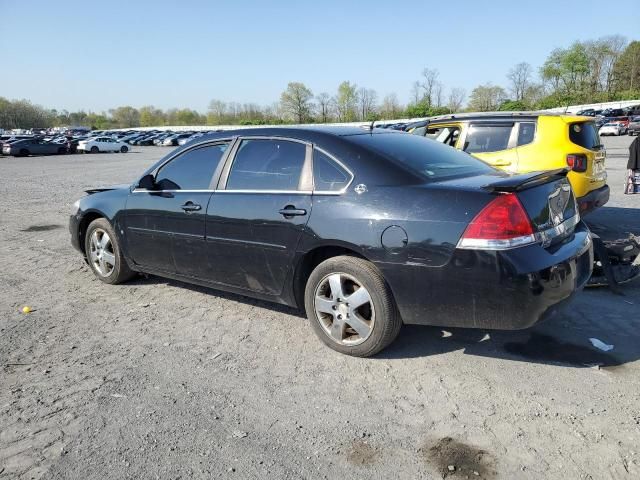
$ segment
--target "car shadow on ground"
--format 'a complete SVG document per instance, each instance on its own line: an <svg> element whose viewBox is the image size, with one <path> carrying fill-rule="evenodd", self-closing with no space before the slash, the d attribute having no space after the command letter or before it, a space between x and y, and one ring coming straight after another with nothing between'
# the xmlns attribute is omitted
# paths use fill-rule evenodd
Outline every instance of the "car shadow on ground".
<svg viewBox="0 0 640 480"><path fill-rule="evenodd" d="M497 358L506 360L584 368L596 367L608 370L613 370L633 361L640 359L640 347L632 348L616 348L618 338L607 331L606 339L614 344L614 350L606 352L595 347L590 343L589 338L598 338L597 334L583 335L578 338L571 330L571 326L556 329L552 332L543 325L520 331L493 331L489 330L418 326L409 325L404 327L399 337L392 345L376 356L387 359L421 357L461 350L467 355ZM640 334L636 339L636 345L640 340Z"/></svg>
<svg viewBox="0 0 640 480"><path fill-rule="evenodd" d="M388 347L373 358L380 359L399 359L424 357L462 350L464 354L533 363L548 364L567 367L590 368L596 367L605 370L616 370L640 358L640 328L621 330L614 324L606 321L591 323L585 328L560 312L550 318L526 330L506 331L410 325L403 326L399 337ZM298 317L303 321L307 321L304 311L235 294L154 276L142 276L127 285L151 285L160 283L262 308ZM603 296L612 302L620 298L605 288L596 291L588 290L579 294ZM590 344L590 338L605 339L607 344L613 344L613 350L604 352ZM624 290L637 293L638 287L631 285Z"/></svg>

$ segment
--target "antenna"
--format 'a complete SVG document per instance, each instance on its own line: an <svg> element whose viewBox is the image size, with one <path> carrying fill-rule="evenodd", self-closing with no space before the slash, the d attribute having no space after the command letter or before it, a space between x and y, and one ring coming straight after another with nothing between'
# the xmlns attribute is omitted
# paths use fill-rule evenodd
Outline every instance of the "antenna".
<svg viewBox="0 0 640 480"><path fill-rule="evenodd" d="M375 120L372 120L371 125L370 123L369 129L372 130L374 129Z"/></svg>

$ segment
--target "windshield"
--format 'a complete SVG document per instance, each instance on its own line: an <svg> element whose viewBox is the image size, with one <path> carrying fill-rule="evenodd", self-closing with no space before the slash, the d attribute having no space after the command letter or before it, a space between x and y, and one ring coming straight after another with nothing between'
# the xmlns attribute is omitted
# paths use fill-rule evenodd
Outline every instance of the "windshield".
<svg viewBox="0 0 640 480"><path fill-rule="evenodd" d="M390 160L404 165L428 179L440 179L445 177L478 175L494 172L493 168L469 155L453 148L430 139L409 134L402 134L387 133L371 135L356 135L350 136L350 140L385 157Z"/></svg>

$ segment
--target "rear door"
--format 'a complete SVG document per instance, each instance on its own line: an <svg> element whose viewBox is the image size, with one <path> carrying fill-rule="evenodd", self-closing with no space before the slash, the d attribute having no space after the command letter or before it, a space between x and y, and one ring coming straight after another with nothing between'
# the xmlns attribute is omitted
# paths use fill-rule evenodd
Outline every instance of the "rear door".
<svg viewBox="0 0 640 480"><path fill-rule="evenodd" d="M493 166L505 170L515 172L518 167L518 158L516 149L517 143L517 130L513 121L492 121L490 122L471 122L469 123L462 139L462 149L468 153Z"/></svg>
<svg viewBox="0 0 640 480"><path fill-rule="evenodd" d="M220 142L183 151L160 167L155 174L157 188L153 190L134 189L127 202L125 223L127 247L129 254L135 262L145 268L199 278L206 277L205 218L208 204L213 191L212 183L221 164L229 142Z"/></svg>
<svg viewBox="0 0 640 480"><path fill-rule="evenodd" d="M261 137L246 137L238 140L220 180L220 184L208 206L206 231L209 277L212 281L238 288L275 296L282 294L285 279L292 269L292 261L299 240L311 214L311 145L292 139Z"/></svg>

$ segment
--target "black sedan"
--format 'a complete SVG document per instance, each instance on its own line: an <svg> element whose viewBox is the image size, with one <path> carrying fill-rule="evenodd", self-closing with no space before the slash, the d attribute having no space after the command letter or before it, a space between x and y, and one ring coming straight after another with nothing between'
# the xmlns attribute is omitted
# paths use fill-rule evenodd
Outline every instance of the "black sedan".
<svg viewBox="0 0 640 480"><path fill-rule="evenodd" d="M18 140L4 145L2 148L2 153L6 155L19 156L38 155L67 154L67 147L63 144L48 142L41 138L32 138L30 139Z"/></svg>
<svg viewBox="0 0 640 480"><path fill-rule="evenodd" d="M388 129L319 128L261 128L214 133L177 149L155 164L131 185L92 189L76 203L70 221L72 244L84 255L98 279L113 285L128 280L138 272L154 274L305 309L315 332L332 349L360 357L375 354L393 341L403 323L516 330L536 323L583 286L592 272L593 252L590 233L580 219L565 170L509 176L462 152L427 139Z"/></svg>

